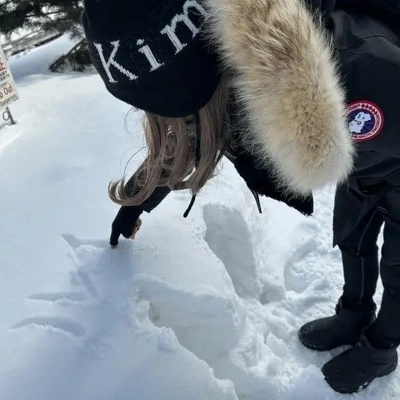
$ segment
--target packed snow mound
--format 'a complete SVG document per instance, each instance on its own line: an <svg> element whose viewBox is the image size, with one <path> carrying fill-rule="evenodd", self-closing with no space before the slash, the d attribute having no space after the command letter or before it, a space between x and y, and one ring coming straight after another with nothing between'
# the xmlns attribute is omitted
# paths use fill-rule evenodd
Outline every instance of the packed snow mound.
<svg viewBox="0 0 400 400"><path fill-rule="evenodd" d="M340 350L323 354L312 352L302 347L297 338L298 328L310 319L331 314L343 283L339 251L331 249L332 187L316 195L316 216L307 219L278 202L262 199L263 215L259 214L253 198L231 164L225 161L218 177L210 182L202 193L188 219L181 218L191 198L185 191L172 194L152 213L143 217L143 226L134 242L122 240L116 250L108 245L111 223L118 209L107 197L107 182L121 175L127 161L143 144L140 115L107 94L100 79L91 74L38 74L36 56L51 50L47 46L11 62L14 71L22 71L19 87L21 100L11 107L19 124L0 128L0 208L2 212L0 230L0 355L0 400L39 400L159 400L335 400L348 398L332 391L323 380L320 367ZM399 376L399 372L378 381L353 399L392 400L400 395ZM62 40L51 44L55 55L63 48ZM133 159L131 170L140 162L143 152Z"/></svg>

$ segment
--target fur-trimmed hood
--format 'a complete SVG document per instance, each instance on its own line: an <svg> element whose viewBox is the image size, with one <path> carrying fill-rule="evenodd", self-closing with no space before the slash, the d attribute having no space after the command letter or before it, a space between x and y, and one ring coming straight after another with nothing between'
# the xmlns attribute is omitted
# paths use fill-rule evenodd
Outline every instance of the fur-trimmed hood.
<svg viewBox="0 0 400 400"><path fill-rule="evenodd" d="M298 194L305 194L328 183L344 180L352 169L354 148L345 120L344 94L340 84L329 43L323 31L301 0L204 0L210 11L209 26L213 43L217 42L226 67L234 72L234 84L251 126L245 138L245 145L250 151L254 151L262 164L272 162L276 169L277 178L292 191Z"/></svg>

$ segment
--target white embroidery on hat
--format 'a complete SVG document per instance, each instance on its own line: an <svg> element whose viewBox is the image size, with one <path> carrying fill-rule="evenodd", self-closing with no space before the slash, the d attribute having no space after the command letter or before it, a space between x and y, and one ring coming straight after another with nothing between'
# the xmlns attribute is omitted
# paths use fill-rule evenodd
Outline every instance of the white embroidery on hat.
<svg viewBox="0 0 400 400"><path fill-rule="evenodd" d="M187 43L182 43L176 33L176 30L179 23L183 22L192 33L194 39L200 30L191 20L189 14L190 9L194 8L207 19L209 15L205 8L200 5L197 0L187 0L184 4L182 13L174 16L169 25L166 25L164 29L159 32L163 35L166 35L176 49L175 55L179 53L183 48L187 46ZM120 48L120 41L118 40L111 42L113 48L107 61L104 56L103 45L99 43L93 43L98 52L100 59L110 83L118 83L111 73L111 67L113 67L126 76L132 81L140 78L115 60L115 58ZM151 67L149 72L153 72L165 65L162 61L158 61L150 47L146 45L144 39L139 39L135 42L137 46L141 46L137 51L145 56Z"/></svg>
<svg viewBox="0 0 400 400"><path fill-rule="evenodd" d="M137 76L122 66L114 59L119 49L120 45L120 41L111 42L114 48L111 53L107 62L104 56L103 50L103 46L98 43L93 43L99 53L100 59L102 63L106 73L109 79L110 83L119 83L113 77L110 70L110 67L113 66L122 73L127 76L131 80L135 80L139 78Z"/></svg>
<svg viewBox="0 0 400 400"><path fill-rule="evenodd" d="M152 68L151 68L150 72L153 72L165 64L163 63L159 63L148 45L146 45L137 50L141 53L145 55L150 64ZM145 42L142 38L137 41L137 45L142 46Z"/></svg>
<svg viewBox="0 0 400 400"><path fill-rule="evenodd" d="M193 39L199 32L199 28L195 26L189 17L189 9L194 7L206 18L208 18L208 13L197 1L193 0L187 0L183 7L183 13L175 16L172 20L170 25L166 25L164 29L159 32L162 34L166 34L176 49L176 54L178 54L188 43L182 43L176 34L176 30L178 23L182 22L191 30L193 34Z"/></svg>

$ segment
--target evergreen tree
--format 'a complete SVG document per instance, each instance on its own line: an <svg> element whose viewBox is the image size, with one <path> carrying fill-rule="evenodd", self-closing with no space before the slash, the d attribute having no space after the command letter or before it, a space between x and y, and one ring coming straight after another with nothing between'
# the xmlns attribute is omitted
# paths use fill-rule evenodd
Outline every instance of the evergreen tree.
<svg viewBox="0 0 400 400"><path fill-rule="evenodd" d="M69 32L74 36L78 36L82 37L80 42L68 53L64 55L49 66L51 71L61 71L65 68L69 68L76 71L81 71L91 64L91 62L86 41L84 40L81 25L81 17L83 9L82 0L0 0L0 33L7 37L21 29L25 29L29 31L36 31L60 33L60 34Z"/></svg>
<svg viewBox="0 0 400 400"><path fill-rule="evenodd" d="M27 28L33 30L42 30L48 32L60 32L58 33L70 32L76 34L80 34L80 22L82 10L82 0L0 0L0 32L6 36L11 34L22 28Z"/></svg>

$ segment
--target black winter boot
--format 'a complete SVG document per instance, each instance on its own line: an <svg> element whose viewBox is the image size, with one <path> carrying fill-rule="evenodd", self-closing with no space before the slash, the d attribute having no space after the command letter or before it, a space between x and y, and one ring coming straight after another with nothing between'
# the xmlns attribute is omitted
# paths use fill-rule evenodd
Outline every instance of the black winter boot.
<svg viewBox="0 0 400 400"><path fill-rule="evenodd" d="M312 350L321 351L328 351L344 345L355 345L360 339L362 331L372 323L375 319L375 310L368 312L354 312L344 308L340 300L336 308L336 315L330 317L324 318L305 324L299 331L299 338L301 343L306 347Z"/></svg>
<svg viewBox="0 0 400 400"><path fill-rule="evenodd" d="M389 374L396 369L398 362L398 356L396 348L388 349L380 349L372 347L364 336L359 343L355 346L336 357L323 366L322 371L328 384L337 392L348 394L358 392L364 389L375 379Z"/></svg>

